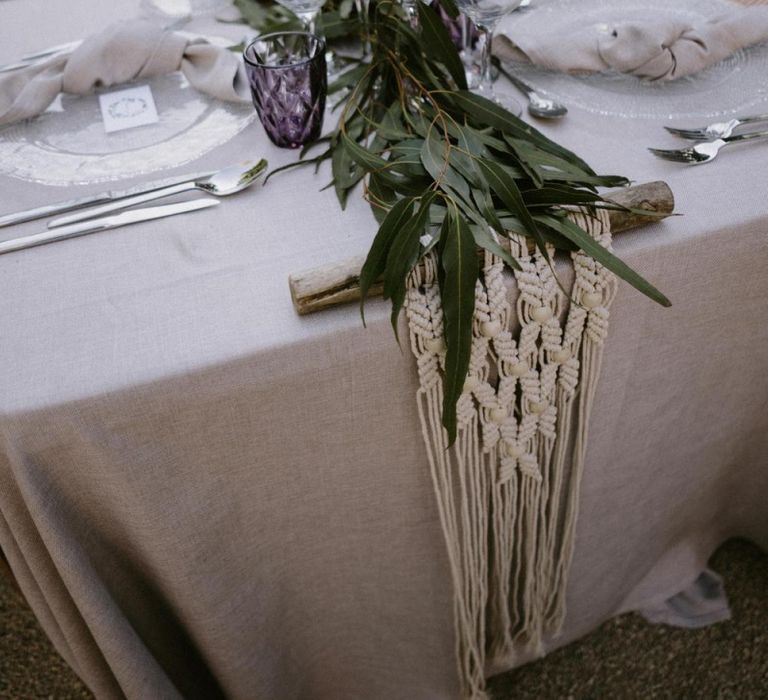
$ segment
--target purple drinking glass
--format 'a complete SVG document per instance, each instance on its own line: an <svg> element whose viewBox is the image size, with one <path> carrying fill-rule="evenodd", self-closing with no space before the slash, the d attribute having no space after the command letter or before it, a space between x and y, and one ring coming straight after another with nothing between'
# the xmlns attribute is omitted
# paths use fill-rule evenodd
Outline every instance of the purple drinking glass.
<svg viewBox="0 0 768 700"><path fill-rule="evenodd" d="M323 39L313 34L301 32L283 32L263 35L255 39L244 51L244 59L254 105L266 132L271 141L279 147L296 148L318 138L322 128L327 90L326 46Z"/></svg>
<svg viewBox="0 0 768 700"><path fill-rule="evenodd" d="M431 3L432 8L436 10L449 33L451 39L459 52L474 48L480 36L478 30L471 20L462 14L459 14L456 18L452 18L445 10L439 0L433 0Z"/></svg>

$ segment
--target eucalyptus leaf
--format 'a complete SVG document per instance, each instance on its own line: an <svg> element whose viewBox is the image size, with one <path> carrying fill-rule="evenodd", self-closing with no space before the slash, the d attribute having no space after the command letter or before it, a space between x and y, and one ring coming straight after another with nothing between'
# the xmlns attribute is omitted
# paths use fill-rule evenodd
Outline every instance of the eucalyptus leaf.
<svg viewBox="0 0 768 700"><path fill-rule="evenodd" d="M521 194L513 178L499 165L493 161L481 158L477 160L479 166L491 188L499 197L506 207L519 218L527 234L531 236L542 254L548 256L544 240L524 202Z"/></svg>
<svg viewBox="0 0 768 700"><path fill-rule="evenodd" d="M415 198L407 198L399 201L392 207L381 225L374 239L361 270L359 281L361 297L360 307L361 317L365 325L364 306L370 287L381 277L385 270L388 255L393 242L398 233L403 230L407 222L411 221Z"/></svg>
<svg viewBox="0 0 768 700"><path fill-rule="evenodd" d="M465 199L469 199L470 195L469 186L466 181L451 165L449 160L451 148L450 142L439 139L436 134L436 129L431 129L423 145L421 153L421 161L427 171L438 185L457 193Z"/></svg>
<svg viewBox="0 0 768 700"><path fill-rule="evenodd" d="M406 155L414 157L416 159L420 159L425 140L421 138L414 138L412 137L394 144L390 147L390 151L394 154L399 155Z"/></svg>
<svg viewBox="0 0 768 700"><path fill-rule="evenodd" d="M603 201L601 197L595 193L588 190L582 190L571 187L550 187L552 186L520 192L527 207L538 206L573 205L588 204Z"/></svg>
<svg viewBox="0 0 768 700"><path fill-rule="evenodd" d="M549 139L531 126L490 100L468 91L450 93L446 95L453 105L466 114L470 120L474 120L481 124L493 127L506 134L530 141L543 150L559 156L579 167L591 175L595 175L594 171L579 157Z"/></svg>
<svg viewBox="0 0 768 700"><path fill-rule="evenodd" d="M409 134L403 127L402 108L399 102L393 102L389 109L385 113L383 117L376 127L377 134L380 135L389 141L396 141L409 138Z"/></svg>
<svg viewBox="0 0 768 700"><path fill-rule="evenodd" d="M460 127L457 131L457 146L451 149L450 158L451 163L454 168L461 173L471 186L483 188L484 182L473 159L473 155L478 156L483 154L477 151L485 151L481 143L476 143L473 150L473 137L468 133L468 129Z"/></svg>
<svg viewBox="0 0 768 700"><path fill-rule="evenodd" d="M376 174L371 174L368 181L369 198L372 211L379 225L383 223L389 211L395 204L398 200L394 191L384 183L381 180Z"/></svg>
<svg viewBox="0 0 768 700"><path fill-rule="evenodd" d="M299 18L287 9L279 5L265 4L256 0L234 0L234 4L245 21L251 26L256 28L262 33L277 31L293 31L302 30L303 26Z"/></svg>
<svg viewBox="0 0 768 700"><path fill-rule="evenodd" d="M505 136L505 140L511 147L519 159L530 164L536 171L539 177L544 180L556 180L571 181L598 186L611 187L623 186L628 184L628 180L620 176L599 176L576 165L567 159L552 153L535 148L532 144L522 139Z"/></svg>
<svg viewBox="0 0 768 700"><path fill-rule="evenodd" d="M520 267L516 260L512 257L509 251L501 246L493 237L488 228L477 224L470 224L470 228L476 245L496 255L506 262L509 267L513 269L519 269Z"/></svg>
<svg viewBox="0 0 768 700"><path fill-rule="evenodd" d="M475 288L479 273L479 269L474 238L465 219L457 209L449 207L441 232L439 246L442 272L440 289L444 317L446 346L443 413L442 422L448 434L449 444L455 442L457 430L456 405L462 391L469 367L472 338L472 324L475 302Z"/></svg>
<svg viewBox="0 0 768 700"><path fill-rule="evenodd" d="M459 15L459 10L454 0L440 0L440 3L445 11L452 19L456 19Z"/></svg>
<svg viewBox="0 0 768 700"><path fill-rule="evenodd" d="M400 175L390 172L391 165L388 161L364 148L350 138L342 132L340 141L350 158L368 172L375 172L381 180L395 191L406 196L418 196L431 184L424 178Z"/></svg>
<svg viewBox="0 0 768 700"><path fill-rule="evenodd" d="M437 12L430 6L423 2L417 2L418 15L421 28L421 39L427 52L430 57L439 61L444 66L451 76L459 89L463 90L467 89L465 68L443 22Z"/></svg>
<svg viewBox="0 0 768 700"><path fill-rule="evenodd" d="M344 17L338 11L322 12L320 24L322 28L323 34L326 40L331 40L346 37L354 34L359 26L357 18Z"/></svg>
<svg viewBox="0 0 768 700"><path fill-rule="evenodd" d="M634 287L639 291L661 305L667 307L671 306L670 300L655 287L632 269L569 219L554 217L545 218L547 224L580 247L585 253Z"/></svg>
<svg viewBox="0 0 768 700"><path fill-rule="evenodd" d="M342 148L338 148L333 151L331 160L332 164L333 179L333 183L337 198L342 208L345 209L348 192L362 179L364 172L361 167L354 162L350 156L348 151Z"/></svg>
<svg viewBox="0 0 768 700"><path fill-rule="evenodd" d="M392 305L391 322L395 335L399 342L397 323L406 295L406 278L418 261L421 244L420 239L424 232L428 218L430 206L435 195L433 191L423 194L418 210L415 215L400 228L395 234L387 254L384 275L384 298L390 300Z"/></svg>
<svg viewBox="0 0 768 700"><path fill-rule="evenodd" d="M364 64L359 64L343 72L328 85L328 94L332 94L344 89L349 89L355 86L366 74L370 70L368 65Z"/></svg>
<svg viewBox="0 0 768 700"><path fill-rule="evenodd" d="M479 211L491 227L498 232L502 232L504 229L493 206L492 198L488 189L482 190L477 188L473 188L472 193L472 197Z"/></svg>
<svg viewBox="0 0 768 700"><path fill-rule="evenodd" d="M341 142L348 153L350 158L368 171L378 171L387 168L387 161L379 156L362 147L345 133L341 132Z"/></svg>

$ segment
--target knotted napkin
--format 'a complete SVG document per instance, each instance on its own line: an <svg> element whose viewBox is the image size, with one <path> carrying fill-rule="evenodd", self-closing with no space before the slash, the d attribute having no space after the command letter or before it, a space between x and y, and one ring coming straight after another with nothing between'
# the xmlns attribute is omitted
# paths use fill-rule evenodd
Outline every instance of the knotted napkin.
<svg viewBox="0 0 768 700"><path fill-rule="evenodd" d="M579 26L578 17L564 30L530 34L515 28L519 18L509 17L500 25L493 52L503 60L528 61L546 68L572 73L587 73L615 71L653 80L671 80L695 73L725 58L739 49L768 40L768 7L737 8L726 14L699 21L670 17L649 17L647 21Z"/></svg>
<svg viewBox="0 0 768 700"><path fill-rule="evenodd" d="M225 101L250 102L248 83L240 57L226 49L212 45L203 39L189 37L169 31L143 20L132 20L111 25L98 34L88 38L70 54L54 56L42 62L0 76L0 127L39 114L50 105L59 93L86 94L98 87L115 85L139 78L147 78L180 70L196 89Z"/></svg>

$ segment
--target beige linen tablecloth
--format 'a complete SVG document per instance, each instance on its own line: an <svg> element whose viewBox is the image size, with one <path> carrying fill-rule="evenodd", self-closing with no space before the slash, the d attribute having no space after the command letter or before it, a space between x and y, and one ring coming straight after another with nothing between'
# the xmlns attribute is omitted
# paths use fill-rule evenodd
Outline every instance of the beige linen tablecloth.
<svg viewBox="0 0 768 700"><path fill-rule="evenodd" d="M371 303L366 331L354 306L299 319L290 305L287 274L365 251L375 228L371 215L356 197L341 214L331 192L318 192L328 178L302 169L228 200L214 211L155 222L0 257L0 543L33 609L57 648L100 698L195 698L351 700L433 700L456 697L451 581L416 413L414 366L394 344L384 303ZM644 147L676 143L654 121L621 121L573 109L566 120L543 129L587 158L599 171L623 173L639 181L663 178L672 185L682 216L616 238L616 252L665 291L675 304L665 311L622 284L616 303L592 419L564 635L547 648L575 639L617 613L663 600L694 580L719 542L736 534L768 548L768 274L767 143L734 149L710 167L686 168L653 159ZM10 0L1 4L0 62L24 52L79 37L85 22L102 26L135 8L125 5ZM268 146L260 126L255 125L187 169L214 169L253 153L280 165L296 157ZM93 187L50 187L0 177L0 210L4 212L102 189ZM0 231L0 238L37 231L35 223Z"/></svg>

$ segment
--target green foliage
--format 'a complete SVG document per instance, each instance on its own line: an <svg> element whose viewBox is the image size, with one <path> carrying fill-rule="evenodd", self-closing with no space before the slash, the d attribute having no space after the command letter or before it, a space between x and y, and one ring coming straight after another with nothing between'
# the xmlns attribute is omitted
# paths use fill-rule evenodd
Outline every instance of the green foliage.
<svg viewBox="0 0 768 700"><path fill-rule="evenodd" d="M260 33L266 33L280 31L289 31L301 29L301 22L295 15L285 8L275 3L267 2L262 2L258 0L234 0L234 4L238 9L246 22L251 26L258 29Z"/></svg>
<svg viewBox="0 0 768 700"><path fill-rule="evenodd" d="M302 30L303 26L300 20L288 9L278 4L265 0L232 0L246 22L261 33ZM320 20L324 36L329 41L357 35L360 26L357 17L353 15L354 0L328 0L323 9Z"/></svg>
<svg viewBox="0 0 768 700"><path fill-rule="evenodd" d="M514 268L517 263L498 241L511 232L523 233L548 257L547 243L564 252L581 249L654 300L668 306L669 302L661 293L564 216L563 206L612 207L597 194L597 188L629 184L624 177L597 175L584 161L496 104L466 90L463 66L437 13L430 6L418 2L419 29L413 28L400 5L392 0L372 0L370 21L367 25L372 52L371 63L356 63L330 86L330 92L344 95L337 128L316 144L323 151L294 165L330 161L335 191L343 208L349 194L361 184L380 226L360 274L361 311L372 285L382 279L385 297L391 301L393 326L397 335L397 321L405 299L407 276L428 250L434 250L438 258L446 344L443 421L451 443L456 437L456 406L469 367L475 287L479 272L478 248L492 251ZM456 7L448 0L449 12Z"/></svg>
<svg viewBox="0 0 768 700"><path fill-rule="evenodd" d="M456 404L462 392L470 361L473 313L475 304L475 288L479 270L475 244L467 222L455 204L449 204L440 232L439 253L441 272L439 279L445 326L446 351L444 385L443 424L452 441L456 434Z"/></svg>

